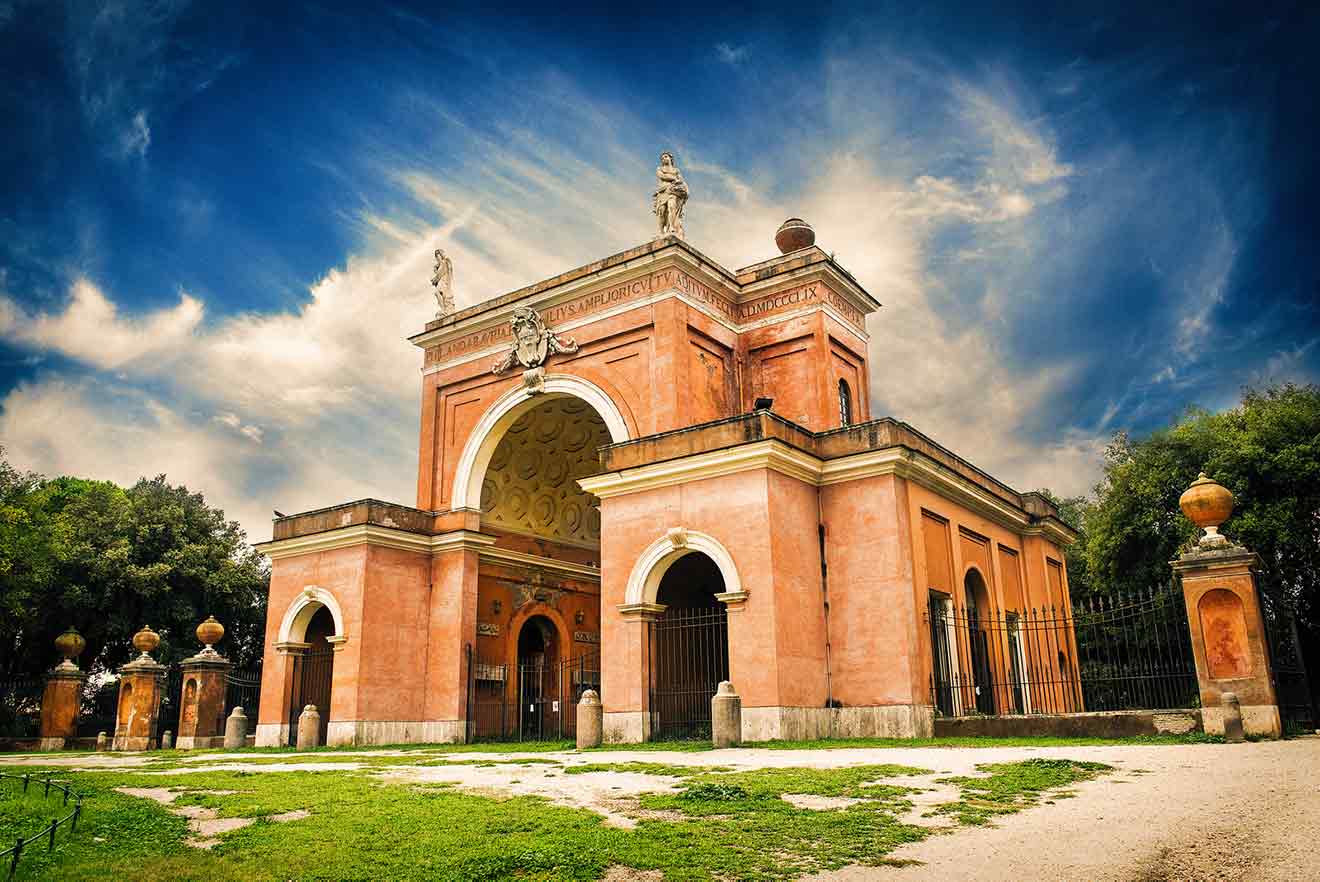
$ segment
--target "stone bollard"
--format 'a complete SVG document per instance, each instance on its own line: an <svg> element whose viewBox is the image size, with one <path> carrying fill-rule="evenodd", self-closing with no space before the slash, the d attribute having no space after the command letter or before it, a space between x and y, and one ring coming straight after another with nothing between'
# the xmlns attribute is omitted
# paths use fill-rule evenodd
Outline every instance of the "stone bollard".
<svg viewBox="0 0 1320 882"><path fill-rule="evenodd" d="M310 704L305 706L299 718L297 734L296 745L299 750L313 748L319 745L320 731L320 715L316 707Z"/></svg>
<svg viewBox="0 0 1320 882"><path fill-rule="evenodd" d="M741 742L741 700L729 681L721 681L718 686L717 693L711 698L712 740L715 748L735 747Z"/></svg>
<svg viewBox="0 0 1320 882"><path fill-rule="evenodd" d="M109 737L107 732L103 731L98 733L96 740L96 751L106 751L109 747Z"/></svg>
<svg viewBox="0 0 1320 882"><path fill-rule="evenodd" d="M576 743L578 749L598 747L602 744L603 724L603 708L596 690L587 689L582 695L577 707L576 730Z"/></svg>
<svg viewBox="0 0 1320 882"><path fill-rule="evenodd" d="M236 706L226 720L224 736L224 749L232 749L244 747L246 739L248 720L241 706Z"/></svg>
<svg viewBox="0 0 1320 882"><path fill-rule="evenodd" d="M1239 700L1236 694L1232 692L1224 692L1221 696L1221 702L1223 709L1224 740L1228 743L1240 743L1245 741L1244 724Z"/></svg>
<svg viewBox="0 0 1320 882"><path fill-rule="evenodd" d="M161 738L160 745L160 749L165 750L171 750L174 746L174 740L172 730L165 730Z"/></svg>

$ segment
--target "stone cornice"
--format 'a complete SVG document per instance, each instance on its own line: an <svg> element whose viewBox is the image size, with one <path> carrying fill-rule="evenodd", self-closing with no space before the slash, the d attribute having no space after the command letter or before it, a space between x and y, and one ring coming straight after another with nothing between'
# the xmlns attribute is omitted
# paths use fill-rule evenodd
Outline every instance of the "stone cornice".
<svg viewBox="0 0 1320 882"><path fill-rule="evenodd" d="M1259 567L1260 560L1258 555L1244 547L1232 544L1225 544L1209 548L1199 546L1171 561L1172 568L1186 579L1195 579L1201 577L1201 570L1207 576L1214 576L1225 570L1253 570Z"/></svg>
<svg viewBox="0 0 1320 882"><path fill-rule="evenodd" d="M480 559L484 562L505 564L522 568L535 568L566 577L600 583L600 568L491 546L480 550Z"/></svg>
<svg viewBox="0 0 1320 882"><path fill-rule="evenodd" d="M1063 546L1074 540L1072 533L1051 518L1037 519L920 452L899 445L825 460L773 438L584 478L578 484L602 499L764 468L818 487L890 474L909 480L957 503L1018 534L1025 535L1040 534Z"/></svg>
<svg viewBox="0 0 1320 882"><path fill-rule="evenodd" d="M494 537L470 531L462 530L431 536L370 524L357 524L303 536L257 544L254 549L274 560L286 557L365 545L431 554L443 553L458 548L482 548L496 541Z"/></svg>

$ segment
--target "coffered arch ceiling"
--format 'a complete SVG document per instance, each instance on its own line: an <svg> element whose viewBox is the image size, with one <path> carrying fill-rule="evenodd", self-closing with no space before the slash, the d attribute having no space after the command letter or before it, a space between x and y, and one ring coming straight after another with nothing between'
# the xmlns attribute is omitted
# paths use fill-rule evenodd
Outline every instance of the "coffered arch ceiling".
<svg viewBox="0 0 1320 882"><path fill-rule="evenodd" d="M580 489L576 480L600 472L596 449L612 441L607 425L590 405L573 397L557 397L543 402L516 419L494 450L482 483L481 504L483 524L515 532L530 534L572 544L597 547L600 540L600 522L596 498Z"/></svg>

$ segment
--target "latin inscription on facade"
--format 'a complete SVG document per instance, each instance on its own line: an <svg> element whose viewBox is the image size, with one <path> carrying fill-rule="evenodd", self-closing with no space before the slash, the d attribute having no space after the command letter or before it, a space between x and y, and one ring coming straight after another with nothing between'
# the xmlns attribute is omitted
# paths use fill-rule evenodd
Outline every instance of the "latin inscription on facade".
<svg viewBox="0 0 1320 882"><path fill-rule="evenodd" d="M574 632L573 637L575 642L598 644L600 640L599 634L592 632L578 630Z"/></svg>
<svg viewBox="0 0 1320 882"><path fill-rule="evenodd" d="M557 327L605 310L642 300L656 292L674 289L733 323L739 324L768 317L783 312L826 303L859 329L864 328L864 314L844 298L818 281L739 304L726 294L679 270L670 269L561 303L540 313L543 322L550 327ZM438 363L511 343L512 335L508 321L432 347L426 351L426 365Z"/></svg>
<svg viewBox="0 0 1320 882"><path fill-rule="evenodd" d="M500 625L497 623L477 623L477 632L478 636L498 636L500 633Z"/></svg>

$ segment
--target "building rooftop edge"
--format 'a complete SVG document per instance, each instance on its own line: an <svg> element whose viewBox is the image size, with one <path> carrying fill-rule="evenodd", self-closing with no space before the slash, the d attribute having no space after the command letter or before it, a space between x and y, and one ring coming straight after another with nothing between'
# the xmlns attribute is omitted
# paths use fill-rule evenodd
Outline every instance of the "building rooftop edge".
<svg viewBox="0 0 1320 882"><path fill-rule="evenodd" d="M543 293L629 262L654 256L668 249L685 251L723 277L730 286L738 288L802 267L819 263L830 266L848 281L877 309L882 304L865 289L852 274L818 246L812 246L762 261L735 271L730 270L683 239L669 235L594 261L501 295L471 305L441 318L428 321L423 330L406 338L411 342L474 317L511 305L528 297Z"/></svg>

